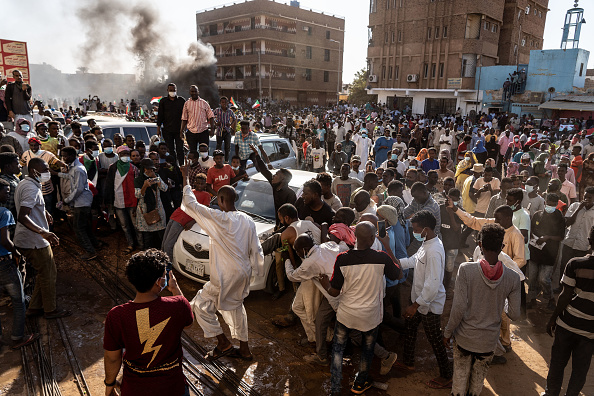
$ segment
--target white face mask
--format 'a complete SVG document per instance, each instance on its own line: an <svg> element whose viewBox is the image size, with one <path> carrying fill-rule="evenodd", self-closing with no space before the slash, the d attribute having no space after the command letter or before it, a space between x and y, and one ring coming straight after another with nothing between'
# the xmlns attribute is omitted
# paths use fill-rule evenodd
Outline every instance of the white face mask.
<svg viewBox="0 0 594 396"><path fill-rule="evenodd" d="M176 91L170 92L172 91L168 92L169 97L174 97L178 94L177 93Z"/></svg>
<svg viewBox="0 0 594 396"><path fill-rule="evenodd" d="M30 131L30 127L29 125L25 123L26 124L21 124L20 129L21 127L21 130L25 132L29 132Z"/></svg>
<svg viewBox="0 0 594 396"><path fill-rule="evenodd" d="M96 150L92 151L92 153L93 157L97 157L99 154L99 150Z"/></svg>
<svg viewBox="0 0 594 396"><path fill-rule="evenodd" d="M202 159L207 159L209 155L208 152L200 152Z"/></svg>
<svg viewBox="0 0 594 396"><path fill-rule="evenodd" d="M235 171L238 171L239 170L239 166L235 167L233 167L231 168Z"/></svg>
<svg viewBox="0 0 594 396"><path fill-rule="evenodd" d="M51 179L51 175L49 171L40 174L40 182L43 183L47 182Z"/></svg>
<svg viewBox="0 0 594 396"><path fill-rule="evenodd" d="M530 193L534 191L534 187L530 185L526 185L525 188L526 192Z"/></svg>
<svg viewBox="0 0 594 396"><path fill-rule="evenodd" d="M120 160L121 161L126 163L130 162L131 158L128 156L123 156L119 158Z"/></svg>

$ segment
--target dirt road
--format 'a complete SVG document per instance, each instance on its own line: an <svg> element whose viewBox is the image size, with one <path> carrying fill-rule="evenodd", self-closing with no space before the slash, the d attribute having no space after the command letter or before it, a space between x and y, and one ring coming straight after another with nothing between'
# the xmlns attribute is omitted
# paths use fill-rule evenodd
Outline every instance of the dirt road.
<svg viewBox="0 0 594 396"><path fill-rule="evenodd" d="M301 357L314 352L313 348L299 346L298 341L306 336L301 326L280 329L271 324L270 319L274 315L287 313L293 296L287 294L273 303L267 293L253 291L246 301L252 349L255 359L252 363L224 358L220 361L262 395L324 395L329 393L329 370L304 363ZM58 268L58 297L59 305L72 311L74 315L63 320L74 348L75 353L92 395L104 395L103 376L103 322L114 301L83 268L95 269L96 262L85 263L75 258L83 252L66 241L54 251ZM507 354L507 364L490 368L483 395L537 395L542 391L545 383L552 340L544 331L544 325L550 313L544 309L545 303L539 303L539 308L529 312L527 320L512 324L513 351ZM375 380L389 383L388 391L370 390L369 395L401 395L405 393L416 395L448 395L448 390L431 390L423 383L439 373L430 347L421 328L417 350L417 372L406 376L394 369L386 376L379 376L379 361L374 361L371 374ZM46 354L51 353L55 379L64 395L81 395L76 383L56 324L39 319L39 328L43 335L41 343ZM0 395L27 395L27 383L20 352L4 347L0 355ZM123 268L127 257L114 248L107 248L100 253L101 263L119 272L119 279L104 279L115 290L117 283L123 282ZM212 378L201 365L197 365L203 374L196 385L204 395L233 394L230 389ZM388 350L402 352L401 335L387 328L382 330L383 342ZM357 370L358 350L345 363L343 386L347 389ZM2 300L0 311L4 337L9 336L12 314L6 300ZM214 346L214 339L204 339L199 325L195 324L187 333L207 350ZM185 296L191 300L201 285L179 276L178 280ZM40 394L38 371L29 350L25 359L26 365L31 367L36 394ZM123 235L106 232L102 239L115 248ZM590 375L582 395L594 395L594 375ZM72 240L73 234L61 227L63 238ZM405 302L411 290L408 286L401 292ZM450 299L445 307L449 313Z"/></svg>

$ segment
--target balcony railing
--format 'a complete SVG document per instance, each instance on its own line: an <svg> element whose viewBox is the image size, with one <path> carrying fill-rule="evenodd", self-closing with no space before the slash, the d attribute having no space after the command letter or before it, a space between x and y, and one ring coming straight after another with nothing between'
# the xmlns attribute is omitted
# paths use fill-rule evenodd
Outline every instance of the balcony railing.
<svg viewBox="0 0 594 396"><path fill-rule="evenodd" d="M274 26L267 24L257 24L252 28L250 25L246 26L241 26L239 30L234 27L229 27L222 29L218 29L216 35L228 34L245 31L262 29L263 30L270 30L292 34L296 34L297 30L296 26L283 26L285 25L278 26ZM202 31L202 37L209 37L214 35L207 31Z"/></svg>
<svg viewBox="0 0 594 396"><path fill-rule="evenodd" d="M233 51L224 51L221 55L221 53L214 54L218 57L231 57L240 56L257 55L259 52L263 55L269 55L278 56L282 57L295 58L295 50L292 51L284 49L279 49L267 48L263 51L259 50L248 50L239 52Z"/></svg>

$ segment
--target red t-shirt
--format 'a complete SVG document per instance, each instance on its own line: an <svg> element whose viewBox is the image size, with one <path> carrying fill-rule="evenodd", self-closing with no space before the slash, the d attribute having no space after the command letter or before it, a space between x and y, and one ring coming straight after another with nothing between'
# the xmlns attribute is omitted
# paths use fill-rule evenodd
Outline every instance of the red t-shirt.
<svg viewBox="0 0 594 396"><path fill-rule="evenodd" d="M181 334L184 328L193 323L193 314L189 303L184 296L160 297L148 303L139 303L129 302L112 308L106 318L103 346L105 350L114 351L125 349L123 357L124 361L123 379L121 389L123 395L136 396L159 396L163 395L182 396L185 392L186 382L182 367L183 352L181 342Z"/></svg>
<svg viewBox="0 0 594 396"><path fill-rule="evenodd" d="M211 184L214 191L217 192L222 186L231 184L231 178L236 177L235 173L230 165L226 164L221 168L219 169L214 166L209 169L207 175L207 184Z"/></svg>
<svg viewBox="0 0 594 396"><path fill-rule="evenodd" d="M184 212L181 208L177 208L171 215L170 219L175 221L183 226L190 222L190 221L194 219ZM192 190L198 202L203 205L208 206L210 205L211 196L208 192L202 191Z"/></svg>

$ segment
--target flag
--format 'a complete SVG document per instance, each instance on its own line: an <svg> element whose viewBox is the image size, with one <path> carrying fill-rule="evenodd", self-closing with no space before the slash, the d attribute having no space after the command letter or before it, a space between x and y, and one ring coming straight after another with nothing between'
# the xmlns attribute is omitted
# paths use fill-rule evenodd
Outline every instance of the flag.
<svg viewBox="0 0 594 396"><path fill-rule="evenodd" d="M371 115L368 115L366 119L367 121L371 121Z"/></svg>
<svg viewBox="0 0 594 396"><path fill-rule="evenodd" d="M140 108L140 116L144 116L144 112L141 106Z"/></svg>
<svg viewBox="0 0 594 396"><path fill-rule="evenodd" d="M252 105L252 109L255 109L260 107L261 105L259 101L260 100L256 100L256 102Z"/></svg>
<svg viewBox="0 0 594 396"><path fill-rule="evenodd" d="M239 110L239 107L234 100L232 96L230 99L230 102L232 106L238 108Z"/></svg>
<svg viewBox="0 0 594 396"><path fill-rule="evenodd" d="M162 96L158 96L160 97L153 97L150 102L151 103L155 102L159 103L159 102L162 98Z"/></svg>

